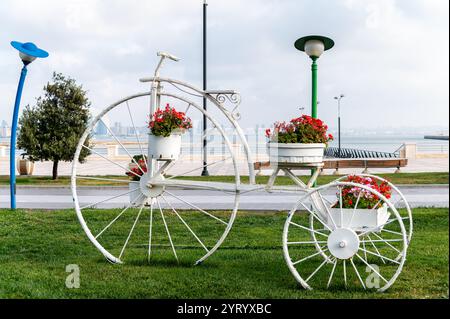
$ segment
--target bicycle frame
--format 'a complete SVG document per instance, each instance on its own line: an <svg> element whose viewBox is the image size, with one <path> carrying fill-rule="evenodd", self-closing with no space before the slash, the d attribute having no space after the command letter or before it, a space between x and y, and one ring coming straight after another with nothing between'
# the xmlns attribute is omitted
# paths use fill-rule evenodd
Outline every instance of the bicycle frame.
<svg viewBox="0 0 450 319"><path fill-rule="evenodd" d="M235 130L243 146L247 161L249 173L249 180L252 185L256 184L253 155L243 131L238 122L240 115L238 111L240 103L240 94L233 90L224 90L204 91L187 83L168 78L161 78L159 74L165 59L169 58L177 62L177 58L164 53L159 53L161 59L155 71L155 75L152 77L140 79L140 82L146 83L151 82L150 101L150 114L154 114L160 106L161 95L163 96L161 83L169 83L183 92L198 97L204 97L220 110L230 122ZM156 160L152 160L149 152L148 163L149 175L153 177L157 169ZM227 101L234 105L232 110L227 109L225 105ZM195 104L194 102L184 99L186 103Z"/></svg>

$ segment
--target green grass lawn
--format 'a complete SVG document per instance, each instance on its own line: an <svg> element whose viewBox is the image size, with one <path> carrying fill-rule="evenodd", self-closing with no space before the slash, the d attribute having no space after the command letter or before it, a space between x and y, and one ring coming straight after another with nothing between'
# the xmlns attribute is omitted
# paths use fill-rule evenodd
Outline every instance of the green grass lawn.
<svg viewBox="0 0 450 319"><path fill-rule="evenodd" d="M126 263L122 265L113 265L107 262L87 239L78 222L74 211L4 210L0 210L0 298L448 298L448 274L449 244L448 209L415 209L414 213L415 219L415 232L404 269L394 285L384 294L355 288L347 290L342 287L335 287L329 290L305 291L299 287L284 262L281 245L281 237L285 214L269 212L262 214L240 212L231 233L221 248L201 266L192 266L195 253L199 252L195 245L190 245L192 239L175 216L167 213L167 221L172 232L175 245L182 246L179 252L180 264L175 262L160 220L155 220L153 257L149 266L146 257L146 246L140 244L148 239L148 213L142 217L130 242L130 249L126 253ZM112 245L125 242L134 215L130 214L119 221L111 231L108 243ZM92 210L86 214L95 233L116 216L117 210L99 211ZM65 267L70 264L79 264L81 276L81 288L68 290L65 285L66 276ZM199 232L213 234L213 230L207 225L200 224L194 215L190 225Z"/></svg>
<svg viewBox="0 0 450 319"><path fill-rule="evenodd" d="M380 176L388 179L395 184L449 184L449 172L439 172L437 173L409 173L387 174L377 174ZM70 177L66 176L60 176L57 180L53 180L48 176L17 176L17 185L23 185L36 186L40 185L49 186L53 186L70 185ZM205 177L195 176L193 177L186 177L183 179L223 182L234 182L234 176L215 176ZM91 180L80 180L78 185L91 186L103 186L107 185L114 186L123 186L123 183L108 182ZM326 184L338 178L338 176L331 175L327 175L323 176L320 176L318 180L319 184ZM287 177L283 176L279 176L276 182L277 185L293 185L293 182ZM257 183L262 184L266 184L268 180L269 176L257 176ZM7 185L9 182L9 176L0 176L0 185ZM104 177L114 179L121 179L125 180L128 178L125 176L101 176ZM248 183L248 176L240 176L243 183ZM302 176L303 181L307 182L309 178L308 176Z"/></svg>

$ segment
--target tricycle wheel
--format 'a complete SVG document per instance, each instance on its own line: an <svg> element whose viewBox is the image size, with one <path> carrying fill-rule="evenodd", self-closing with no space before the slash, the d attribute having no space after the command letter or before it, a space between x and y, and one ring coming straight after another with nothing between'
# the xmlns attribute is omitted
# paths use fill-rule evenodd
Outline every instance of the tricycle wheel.
<svg viewBox="0 0 450 319"><path fill-rule="evenodd" d="M361 287L365 289L375 289L382 292L389 288L395 281L401 272L405 261L408 244L407 235L402 218L390 200L375 190L365 185L346 182L334 182L313 190L302 197L290 212L285 224L283 234L283 248L285 260L291 272L304 289L339 287ZM351 190L356 196L356 200L350 208L345 193ZM362 208L368 198L376 201L366 209Z"/></svg>

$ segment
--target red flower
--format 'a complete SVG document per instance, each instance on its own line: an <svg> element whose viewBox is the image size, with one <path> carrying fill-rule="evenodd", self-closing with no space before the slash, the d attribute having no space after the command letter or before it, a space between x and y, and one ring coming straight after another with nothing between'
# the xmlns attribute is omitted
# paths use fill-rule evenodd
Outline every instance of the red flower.
<svg viewBox="0 0 450 319"><path fill-rule="evenodd" d="M148 126L151 130L152 134L159 136L169 136L174 130L181 129L183 130L192 128L192 123L190 118L186 117L185 112L179 112L174 108L170 107L167 103L164 109L165 110L159 109L151 116L151 120Z"/></svg>
<svg viewBox="0 0 450 319"><path fill-rule="evenodd" d="M342 190L343 204L345 208L354 208L353 205L359 196L358 208L366 208L370 209L375 208L379 208L383 204L380 200L379 196L377 196L369 191L358 187L350 186L344 186ZM391 198L391 194L392 190L388 183L382 182L378 182L376 179L368 177L353 176L349 176L345 181L357 184L365 185L374 190L378 192L384 196L388 199ZM340 196L339 192L336 196Z"/></svg>
<svg viewBox="0 0 450 319"><path fill-rule="evenodd" d="M313 118L307 115L302 115L301 117L292 119L289 123L283 122L276 122L274 125L274 134L267 134L266 130L266 136L274 141L281 143L327 143L333 139L332 134L328 135L327 132L328 126L324 124L322 120Z"/></svg>

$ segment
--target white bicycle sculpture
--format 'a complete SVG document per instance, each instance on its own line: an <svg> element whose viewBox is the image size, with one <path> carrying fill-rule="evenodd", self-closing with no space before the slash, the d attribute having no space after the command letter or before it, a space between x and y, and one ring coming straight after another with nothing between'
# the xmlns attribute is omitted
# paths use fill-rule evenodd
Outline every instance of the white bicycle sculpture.
<svg viewBox="0 0 450 319"><path fill-rule="evenodd" d="M392 285L399 275L405 262L407 250L413 231L412 213L407 201L398 188L379 177L370 175L360 175L389 183L392 188L394 197L388 199L373 189L364 185L346 182L346 177L316 188L314 184L324 163L307 164L277 164L267 185L257 185L255 181L254 163L248 142L238 123L240 96L236 91L203 91L191 85L172 79L160 77L159 72L166 58L177 62L177 57L164 53L157 53L161 58L153 77L141 79L142 83L151 83L150 91L136 94L120 100L103 110L91 123L79 142L73 163L71 184L76 212L83 229L94 246L112 263L122 263L126 256L135 256L140 253L150 257L154 254L154 248L169 249L177 260L185 257L188 262L195 261L198 265L216 252L230 232L238 210L240 195L257 191L297 193L299 198L286 219L282 236L282 243L285 260L294 277L306 289L327 288L334 285L373 288L384 291ZM199 181L187 175L194 173L198 174L205 166L192 166L180 174L173 171L177 161L170 159L155 160L150 156L146 157L148 170L139 181L130 181L95 175L91 165L88 173L82 173L82 166L78 160L81 152L87 150L97 155L108 163L130 172L128 167L103 155L87 145L87 140L99 123L106 124L108 115L114 111L130 120L134 127L136 122L132 115L137 100L142 100L146 114L152 114L162 105L162 101L175 101L186 106L185 112L192 118L205 116L213 127L207 134L219 135L226 154L220 159L206 166L222 165L226 162L233 164L234 180L228 183ZM349 186L355 187L377 196L384 210L383 214L371 212L375 218L365 217L356 209L342 209L342 189ZM80 203L79 183L86 180L116 183L130 186L130 191L112 196L90 204ZM230 123L239 138L247 159L250 183L244 184L241 180L234 148L220 122L224 120ZM189 194L196 190L206 191L208 196L225 195L233 201L232 208L224 210L213 209L208 211L192 203ZM99 208L105 208L116 199L136 191L140 192L137 199L122 209L113 220L103 219ZM296 186L275 186L275 181L280 170L292 179ZM306 185L293 171L304 169L317 169ZM145 234L145 243L130 245L134 233L138 230ZM108 126L107 130L133 162L137 164L128 150ZM206 98L213 107L206 111L194 99ZM167 236L165 244L155 243L155 233L163 233ZM136 136L142 156L150 154L151 144L145 151L137 133ZM123 228L115 227L118 222L128 223L129 235L123 234ZM176 88L176 94L164 91L163 84ZM192 161L187 161L183 167L194 165ZM169 219L178 220L178 224L169 223ZM148 109L148 96L151 104ZM157 216L161 223L156 222Z"/></svg>

